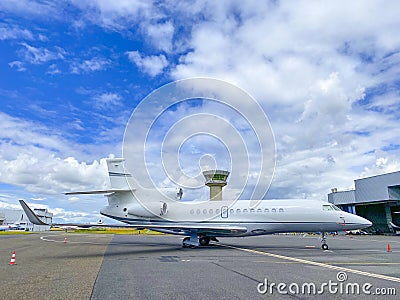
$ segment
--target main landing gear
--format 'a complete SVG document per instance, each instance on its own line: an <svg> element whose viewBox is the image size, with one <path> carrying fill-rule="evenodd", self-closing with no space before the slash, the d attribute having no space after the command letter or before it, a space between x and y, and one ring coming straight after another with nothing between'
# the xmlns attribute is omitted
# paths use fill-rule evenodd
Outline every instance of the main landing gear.
<svg viewBox="0 0 400 300"><path fill-rule="evenodd" d="M185 237L182 242L182 247L185 248L189 248L187 247L194 248L198 246L208 246L210 242L210 241L214 241L218 242L218 241L215 237L201 236L192 236L188 237Z"/></svg>
<svg viewBox="0 0 400 300"><path fill-rule="evenodd" d="M327 243L326 242L326 236L325 232L322 232L321 237L321 249L324 250L328 250L329 248Z"/></svg>

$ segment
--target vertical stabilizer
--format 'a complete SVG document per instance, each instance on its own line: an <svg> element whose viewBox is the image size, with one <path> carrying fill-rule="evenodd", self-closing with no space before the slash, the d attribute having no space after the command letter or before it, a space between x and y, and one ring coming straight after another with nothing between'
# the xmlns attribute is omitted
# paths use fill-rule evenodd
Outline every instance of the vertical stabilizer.
<svg viewBox="0 0 400 300"><path fill-rule="evenodd" d="M130 189L130 187L128 183L128 178L132 176L131 174L127 173L126 172L124 166L124 159L122 158L115 158L111 159L107 159L107 164L109 176L111 187L111 189L126 190Z"/></svg>

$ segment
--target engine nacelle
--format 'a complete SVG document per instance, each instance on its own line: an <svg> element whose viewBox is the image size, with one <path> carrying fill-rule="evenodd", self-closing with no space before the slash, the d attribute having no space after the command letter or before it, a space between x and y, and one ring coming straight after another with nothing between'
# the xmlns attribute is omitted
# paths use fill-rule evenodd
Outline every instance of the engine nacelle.
<svg viewBox="0 0 400 300"><path fill-rule="evenodd" d="M162 216L166 214L167 214L168 205L164 202L160 201L158 202L154 202L146 203L144 208L140 203L136 203L132 205L129 206L128 210L128 214L143 217L147 217Z"/></svg>

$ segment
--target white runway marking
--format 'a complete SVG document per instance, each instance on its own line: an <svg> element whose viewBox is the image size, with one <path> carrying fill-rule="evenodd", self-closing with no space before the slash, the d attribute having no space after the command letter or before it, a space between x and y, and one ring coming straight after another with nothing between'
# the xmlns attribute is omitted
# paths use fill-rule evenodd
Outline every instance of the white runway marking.
<svg viewBox="0 0 400 300"><path fill-rule="evenodd" d="M267 252L262 251L243 248L233 246L219 243L219 245L233 249L266 256L272 257L289 261L294 262L322 267L324 268L336 270L370 277L381 279L394 282L400 282L400 278L383 275L374 273L366 272L348 268L317 262L287 256L279 255Z"/></svg>
<svg viewBox="0 0 400 300"><path fill-rule="evenodd" d="M65 236L48 235L46 236L41 236L40 238L41 240L49 242L64 243L64 238L66 237L67 239L66 243L80 243L89 244L104 245L104 243L100 243L84 241L77 241L79 242L70 241L68 238L72 237L70 236L67 237ZM61 238L61 240L57 240L53 238L55 237L57 237ZM107 236L103 236L101 237L105 237ZM79 235L82 236L84 235ZM52 238L49 238L50 237Z"/></svg>
<svg viewBox="0 0 400 300"><path fill-rule="evenodd" d="M96 235L95 238L110 238L110 242L105 241L105 243L99 242L82 241L82 240L75 241L71 241L71 239L75 239L81 237L90 237L94 238L92 234L80 234L64 235L50 234L52 235L41 236L40 239L47 242L62 243L64 243L64 238L67 238L66 244L82 244L103 245L106 243L108 245L135 246L139 246L142 244L139 244L134 241L131 243L122 243L112 242L110 236L113 234ZM164 235L157 235L157 237L164 237Z"/></svg>

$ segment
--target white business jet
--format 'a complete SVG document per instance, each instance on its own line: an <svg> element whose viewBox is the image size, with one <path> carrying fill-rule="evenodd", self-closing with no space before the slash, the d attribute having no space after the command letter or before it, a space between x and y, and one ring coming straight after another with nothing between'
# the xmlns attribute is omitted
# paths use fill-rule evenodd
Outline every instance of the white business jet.
<svg viewBox="0 0 400 300"><path fill-rule="evenodd" d="M135 228L145 228L164 233L187 236L183 239L183 247L207 246L211 240L217 241L217 237L244 237L289 232L322 232L322 250L328 250L325 232L361 229L371 226L371 222L361 217L343 211L329 203L320 201L299 199L281 200L267 200L259 201L249 200L227 201L185 202L179 201L182 196L182 190L168 190L162 195L156 190L144 189L131 184L132 176L124 170L123 159L107 159L111 189L95 191L65 193L69 194L106 194L109 205L101 209L101 214L116 220L126 223ZM40 225L49 225L40 220L24 201L20 200L21 205L32 223ZM73 224L79 226L83 224Z"/></svg>
<svg viewBox="0 0 400 300"><path fill-rule="evenodd" d="M20 223L17 220L16 222L4 225L0 225L0 231L17 230L21 229Z"/></svg>
<svg viewBox="0 0 400 300"><path fill-rule="evenodd" d="M12 229L12 226L10 225L0 225L0 231L7 231Z"/></svg>

